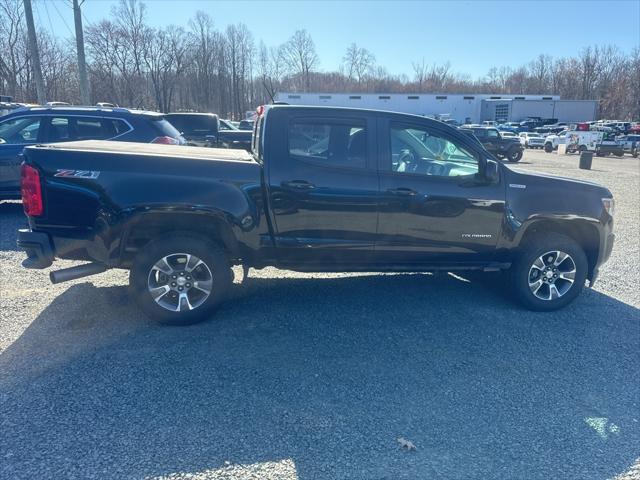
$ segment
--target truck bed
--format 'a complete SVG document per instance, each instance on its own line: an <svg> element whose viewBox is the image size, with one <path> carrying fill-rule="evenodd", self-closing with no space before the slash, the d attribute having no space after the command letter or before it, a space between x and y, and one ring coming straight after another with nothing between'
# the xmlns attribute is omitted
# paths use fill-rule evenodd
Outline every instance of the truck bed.
<svg viewBox="0 0 640 480"><path fill-rule="evenodd" d="M99 140L84 140L71 142L37 145L37 148L43 148L62 151L80 151L136 155L162 156L197 160L238 161L250 162L254 159L249 152L239 149L210 148L175 145L123 142Z"/></svg>

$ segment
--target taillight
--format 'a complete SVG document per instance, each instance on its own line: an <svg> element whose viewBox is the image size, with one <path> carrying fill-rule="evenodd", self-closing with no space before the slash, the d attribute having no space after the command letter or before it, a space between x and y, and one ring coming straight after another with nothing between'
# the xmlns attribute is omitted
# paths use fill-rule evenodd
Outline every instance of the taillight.
<svg viewBox="0 0 640 480"><path fill-rule="evenodd" d="M152 143L161 144L174 145L178 145L180 144L179 140L169 136L160 136L155 138L150 142Z"/></svg>
<svg viewBox="0 0 640 480"><path fill-rule="evenodd" d="M39 171L35 168L27 164L23 163L21 167L21 191L23 207L24 211L27 216L39 216L43 214L43 202L40 177Z"/></svg>

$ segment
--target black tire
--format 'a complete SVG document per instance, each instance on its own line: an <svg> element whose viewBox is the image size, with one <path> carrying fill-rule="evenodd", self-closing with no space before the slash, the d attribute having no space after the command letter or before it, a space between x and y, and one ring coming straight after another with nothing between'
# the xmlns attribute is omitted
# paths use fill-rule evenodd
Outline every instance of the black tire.
<svg viewBox="0 0 640 480"><path fill-rule="evenodd" d="M547 153L551 153L553 151L553 147L551 143L545 143L544 147L544 151Z"/></svg>
<svg viewBox="0 0 640 480"><path fill-rule="evenodd" d="M512 290L515 296L526 308L536 311L552 311L562 308L570 303L579 295L583 288L587 277L588 265L586 254L580 245L570 237L556 233L548 233L530 238L525 245L519 257L512 266L510 272L510 279ZM534 264L545 254L558 251L568 254L570 258L557 266L558 272L551 275L558 275L571 269L572 264L575 268L573 283L561 279L545 279L546 275L540 270L538 281L544 280L544 284L540 285L539 295L543 297L547 296L551 297L550 280L556 287L557 292L563 291L561 296L551 299L542 299L535 295L530 286L530 281L535 281ZM558 259L558 256L549 255L550 258ZM545 268L553 267L552 261Z"/></svg>
<svg viewBox="0 0 640 480"><path fill-rule="evenodd" d="M577 152L582 153L587 151L587 147L584 145L580 145Z"/></svg>
<svg viewBox="0 0 640 480"><path fill-rule="evenodd" d="M189 325L207 319L226 297L233 280L231 268L222 248L217 244L196 235L184 234L169 234L148 243L135 259L130 274L130 288L139 306L149 318L166 325ZM175 303L175 307L181 311L172 311L167 308L173 305L161 306L153 297L150 290L157 274L164 275L153 266L164 258L168 258L167 263L172 263L172 273L179 275L194 275L178 281L192 281L193 285L186 283L182 292L187 296L185 302L180 296L176 282L171 282L170 275L165 275L162 281L168 288L173 285L164 295L160 295L164 304ZM185 254L198 258L202 263L188 272L186 265L180 263L183 257L187 262ZM211 284L208 295L196 286L198 282ZM162 285L156 288L166 288ZM151 273L154 268L155 274Z"/></svg>
<svg viewBox="0 0 640 480"><path fill-rule="evenodd" d="M513 163L518 162L522 159L523 155L523 151L521 149L513 148L508 151L507 158L509 162Z"/></svg>
<svg viewBox="0 0 640 480"><path fill-rule="evenodd" d="M638 156L638 149L634 149L632 152L632 156L633 158L637 158Z"/></svg>

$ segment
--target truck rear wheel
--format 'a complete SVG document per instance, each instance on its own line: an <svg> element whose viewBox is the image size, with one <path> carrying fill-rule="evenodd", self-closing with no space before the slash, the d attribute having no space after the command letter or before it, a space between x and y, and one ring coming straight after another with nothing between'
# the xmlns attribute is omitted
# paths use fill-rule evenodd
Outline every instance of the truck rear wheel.
<svg viewBox="0 0 640 480"><path fill-rule="evenodd" d="M189 325L206 319L225 298L232 282L232 271L223 250L217 245L205 239L185 234L168 235L151 241L135 259L130 275L130 286L137 302L146 315L162 324L173 325Z"/></svg>
<svg viewBox="0 0 640 480"><path fill-rule="evenodd" d="M511 284L515 295L522 304L532 311L551 311L564 307L576 298L583 289L587 275L588 265L587 259L584 251L579 244L569 237L554 232L543 236L536 236L528 241L521 255L511 268Z"/></svg>

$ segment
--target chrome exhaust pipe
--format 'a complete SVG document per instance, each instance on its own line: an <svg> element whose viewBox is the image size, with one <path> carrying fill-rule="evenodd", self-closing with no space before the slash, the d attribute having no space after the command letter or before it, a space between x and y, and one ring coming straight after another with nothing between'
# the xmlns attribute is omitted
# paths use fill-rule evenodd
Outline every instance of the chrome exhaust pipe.
<svg viewBox="0 0 640 480"><path fill-rule="evenodd" d="M55 271L49 273L51 283L56 284L104 272L108 269L105 265L97 263L90 263Z"/></svg>

